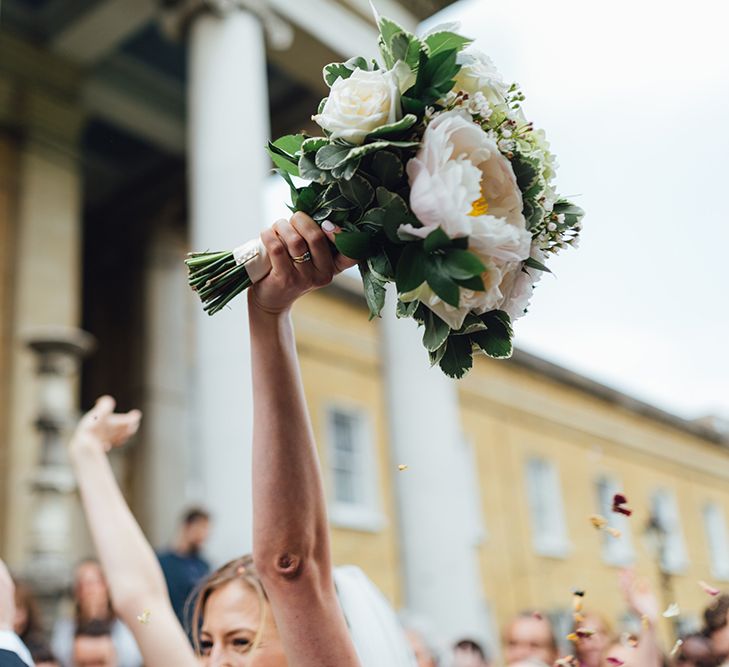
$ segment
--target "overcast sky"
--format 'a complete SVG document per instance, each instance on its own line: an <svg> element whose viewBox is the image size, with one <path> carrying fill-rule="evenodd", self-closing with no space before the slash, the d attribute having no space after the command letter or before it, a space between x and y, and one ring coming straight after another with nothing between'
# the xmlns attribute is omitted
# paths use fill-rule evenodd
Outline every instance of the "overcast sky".
<svg viewBox="0 0 729 667"><path fill-rule="evenodd" d="M559 161L558 188L587 210L580 248L567 250L550 264L557 277L546 276L536 290L529 313L516 324L516 345L690 419L710 413L729 415L729 296L726 283L729 246L729 64L725 33L729 20L729 4L708 0L684 2L617 0L601 4L579 0L523 0L518 3L483 0L463 0L437 16L435 22L461 20L461 31L475 38L477 47L488 53L507 80L520 82L527 96L525 110L536 125L545 129Z"/></svg>

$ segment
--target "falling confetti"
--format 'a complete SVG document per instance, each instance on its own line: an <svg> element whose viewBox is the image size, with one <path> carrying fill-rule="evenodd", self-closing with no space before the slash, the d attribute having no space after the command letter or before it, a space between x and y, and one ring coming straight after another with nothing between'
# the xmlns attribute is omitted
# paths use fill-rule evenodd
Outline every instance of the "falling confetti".
<svg viewBox="0 0 729 667"><path fill-rule="evenodd" d="M680 609L677 603L671 603L663 613L663 617L668 618L672 618L680 616Z"/></svg>
<svg viewBox="0 0 729 667"><path fill-rule="evenodd" d="M639 639L637 635L630 633L623 633L621 636L621 644L627 647L632 648L636 648L639 643Z"/></svg>
<svg viewBox="0 0 729 667"><path fill-rule="evenodd" d="M398 469L400 472L408 470L409 466L405 464L400 464L399 466L398 464Z"/></svg>
<svg viewBox="0 0 729 667"><path fill-rule="evenodd" d="M593 629L589 628L580 627L573 632L567 635L566 639L572 642L576 642L581 639L585 639L593 636L597 632Z"/></svg>
<svg viewBox="0 0 729 667"><path fill-rule="evenodd" d="M621 531L613 527L609 526L605 528L605 531L614 538L619 539L622 535Z"/></svg>
<svg viewBox="0 0 729 667"><path fill-rule="evenodd" d="M628 517L632 515L632 510L624 506L628 503L627 497L622 494L618 493L614 495L612 507L612 512L622 514Z"/></svg>
<svg viewBox="0 0 729 667"><path fill-rule="evenodd" d="M677 655L683 644L684 643L682 639L678 639L674 645L670 652L670 657L673 658Z"/></svg>
<svg viewBox="0 0 729 667"><path fill-rule="evenodd" d="M615 667L619 667L625 664L624 661L618 658L611 656L607 656L606 660L609 665L614 665Z"/></svg>
<svg viewBox="0 0 729 667"><path fill-rule="evenodd" d="M560 659L559 659L554 663L554 667L577 667L578 665L576 658L572 654L565 657Z"/></svg>
<svg viewBox="0 0 729 667"><path fill-rule="evenodd" d="M607 524L607 520L601 515L594 514L589 517L590 521L595 528L599 530L604 528Z"/></svg>
<svg viewBox="0 0 729 667"><path fill-rule="evenodd" d="M698 582L699 586L709 595L714 597L720 595L720 590L710 585L703 580Z"/></svg>
<svg viewBox="0 0 729 667"><path fill-rule="evenodd" d="M149 610L144 610L142 614L138 616L137 617L138 622L145 625L149 623L151 616L151 611Z"/></svg>

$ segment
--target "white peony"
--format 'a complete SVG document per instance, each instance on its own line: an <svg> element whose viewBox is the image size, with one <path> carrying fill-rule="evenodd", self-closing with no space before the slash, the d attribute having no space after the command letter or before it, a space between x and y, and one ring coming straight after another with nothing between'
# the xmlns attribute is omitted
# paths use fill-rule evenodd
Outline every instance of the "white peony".
<svg viewBox="0 0 729 667"><path fill-rule="evenodd" d="M504 219L510 224L522 229L526 226L522 211L523 206L522 197L510 163L500 152L495 142L473 121L468 113L462 110L452 110L439 115L428 126L424 134L421 148L416 156L407 163L407 172L411 188L410 207L424 227L402 226L400 231L423 237L439 227L451 238L470 236L475 218L482 214Z"/></svg>
<svg viewBox="0 0 729 667"><path fill-rule="evenodd" d="M490 58L482 52L476 49L468 49L458 54L457 63L462 66L455 78L454 90L460 90L472 95L480 91L492 106L501 107L505 105L505 98L508 88Z"/></svg>
<svg viewBox="0 0 729 667"><path fill-rule="evenodd" d="M461 288L458 308L442 301L426 283L400 297L404 301L420 300L454 329L459 329L469 311L480 314L502 307L506 300L503 289L507 286L512 293L517 276L510 275L529 256L532 238L522 212L522 197L510 163L499 151L495 143L464 111L454 110L442 114L432 121L426 130L420 152L406 165L411 188L410 205L423 226L403 225L398 230L403 235L425 238L439 226L450 238L469 237L469 249L480 258L487 269L482 275L485 291L475 291ZM511 277L507 285L503 284L506 277Z"/></svg>
<svg viewBox="0 0 729 667"><path fill-rule="evenodd" d="M504 298L500 308L510 316L512 322L524 315L532 295L534 286L542 277L542 271L528 267L522 268L522 263L515 263L505 274L500 288ZM531 256L543 264L545 260L545 255L535 245L532 249Z"/></svg>
<svg viewBox="0 0 729 667"><path fill-rule="evenodd" d="M313 116L313 120L330 133L332 139L339 139L358 145L363 143L366 135L380 127L398 121L401 116L400 93L401 75L396 71L369 71L356 69L348 79L339 78L333 84L328 98L321 113Z"/></svg>
<svg viewBox="0 0 729 667"><path fill-rule="evenodd" d="M441 300L425 282L415 289L399 297L404 302L419 300L446 322L453 329L460 329L468 312L482 314L491 310L504 308L510 298L518 306L518 298L522 285L514 286L519 276L511 275L519 272L523 260L530 255L531 235L526 229L508 224L505 220L486 215L474 219L472 232L469 238L469 250L478 256L487 268L481 276L486 291L476 291L460 287L459 304L457 308Z"/></svg>

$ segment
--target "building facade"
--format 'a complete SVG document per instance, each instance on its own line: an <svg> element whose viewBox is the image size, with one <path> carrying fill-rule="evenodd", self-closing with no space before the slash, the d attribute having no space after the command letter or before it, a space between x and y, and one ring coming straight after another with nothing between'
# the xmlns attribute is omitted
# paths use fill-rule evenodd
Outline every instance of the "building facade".
<svg viewBox="0 0 729 667"><path fill-rule="evenodd" d="M0 555L21 572L45 548L64 552L69 564L90 549L77 508L58 531L59 514L40 512L37 470L46 450L37 426L43 384L27 340L40 330L84 328L98 341L79 379L67 379L76 411L86 407L103 391L116 395L122 408L137 406L145 410L144 432L114 461L133 507L153 544L168 541L180 511L191 503L205 502L217 519L210 554L219 561L250 549L249 434L251 416L244 300L214 318L207 318L187 286L183 258L189 249L231 247L257 234L266 223L263 197L269 170L262 148L268 137L308 127L310 112L324 92L321 64L374 51L375 35L367 3L358 0L155 2L143 0L5 0L0 25L0 276L0 405ZM500 626L522 608L540 608L562 623L569 613L572 588L586 589L588 601L619 626L627 621L614 579L620 566L635 566L668 601L678 601L690 626L707 600L696 580L729 581L729 447L717 430L678 419L521 352L507 363L480 359L469 377L456 385L427 368L414 326L388 317L369 324L357 283L344 276L328 289L303 299L294 315L306 389L325 473L336 562L360 564L394 604L428 620L445 640L468 634L496 645ZM449 2L380 0L379 9L411 28ZM595 513L607 515L623 533L619 539L595 531L588 518ZM616 491L624 491L635 511L630 519L611 515L610 503ZM55 547L40 539L44 532L58 533ZM55 493L73 498L73 490L57 485Z"/></svg>

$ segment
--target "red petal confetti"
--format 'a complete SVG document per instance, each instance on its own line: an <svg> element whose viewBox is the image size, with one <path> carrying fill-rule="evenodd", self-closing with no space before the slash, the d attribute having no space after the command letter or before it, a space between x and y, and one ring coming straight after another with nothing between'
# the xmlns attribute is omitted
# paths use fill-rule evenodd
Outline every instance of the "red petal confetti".
<svg viewBox="0 0 729 667"><path fill-rule="evenodd" d="M632 515L632 510L624 506L629 502L627 498L624 494L618 493L613 496L612 512L619 513L629 517Z"/></svg>
<svg viewBox="0 0 729 667"><path fill-rule="evenodd" d="M544 617L543 616L540 612L536 611L535 610L532 614L532 616L536 619L541 621Z"/></svg>
<svg viewBox="0 0 729 667"><path fill-rule="evenodd" d="M701 588L709 595L714 597L719 595L721 591L718 589L708 584L704 581L699 581L698 583Z"/></svg>
<svg viewBox="0 0 729 667"><path fill-rule="evenodd" d="M606 658L606 660L609 665L613 665L617 667L619 667L625 664L624 661L618 658L611 656L610 656Z"/></svg>

